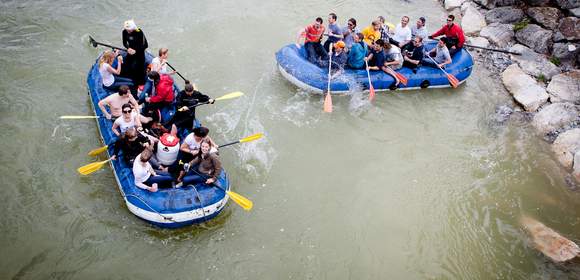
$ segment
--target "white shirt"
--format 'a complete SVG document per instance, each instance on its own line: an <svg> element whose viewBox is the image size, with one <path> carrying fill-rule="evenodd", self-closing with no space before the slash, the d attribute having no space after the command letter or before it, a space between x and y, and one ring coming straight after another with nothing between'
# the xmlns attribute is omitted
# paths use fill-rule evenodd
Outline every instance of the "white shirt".
<svg viewBox="0 0 580 280"><path fill-rule="evenodd" d="M400 23L398 24L397 24L393 38L395 40L400 43L401 43L405 41L410 41L412 36L412 33L410 28L408 24L406 27L402 27L401 23Z"/></svg>
<svg viewBox="0 0 580 280"><path fill-rule="evenodd" d="M167 64L161 64L161 61L159 57L156 57L152 60L151 65L152 63L151 70L154 71L155 71L159 73L160 74L167 74L168 72L167 68Z"/></svg>
<svg viewBox="0 0 580 280"><path fill-rule="evenodd" d="M114 77L112 73L108 71L108 68L112 67L107 63L102 63L99 68L99 72L101 76L102 80L102 84L105 86L111 86L114 82Z"/></svg>
<svg viewBox="0 0 580 280"><path fill-rule="evenodd" d="M399 66L403 64L403 58L401 54L401 51L399 47L394 45L391 45L391 47L389 51L387 53L387 57L388 55L389 59L395 60L399 62Z"/></svg>
<svg viewBox="0 0 580 280"><path fill-rule="evenodd" d="M148 189L150 187L142 183L146 181L147 181L152 174L153 171L152 167L149 162L147 162L143 165L140 158L142 154L139 154L135 159L133 165L132 171L133 171L134 178L134 182L137 187L144 189Z"/></svg>
<svg viewBox="0 0 580 280"><path fill-rule="evenodd" d="M201 140L200 142L197 142L194 137L194 133L190 133L184 140L184 144L185 142L189 147L190 150L200 149ZM216 147L211 146L210 153L216 153L217 151Z"/></svg>
<svg viewBox="0 0 580 280"><path fill-rule="evenodd" d="M117 124L121 132L121 134L124 134L126 130L132 127L135 127L136 125L135 118L136 120L137 114L135 111L132 111L131 116L131 120L128 122L126 122L122 116L116 119L114 123Z"/></svg>

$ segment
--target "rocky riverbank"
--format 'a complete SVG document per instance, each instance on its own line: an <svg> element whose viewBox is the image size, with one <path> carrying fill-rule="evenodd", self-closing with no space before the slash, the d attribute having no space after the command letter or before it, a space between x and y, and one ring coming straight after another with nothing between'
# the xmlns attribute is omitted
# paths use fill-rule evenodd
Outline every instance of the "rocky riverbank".
<svg viewBox="0 0 580 280"><path fill-rule="evenodd" d="M551 143L556 158L571 175L571 180L566 180L571 184L580 185L580 72L579 68L580 64L580 0L442 0L443 7L458 19L467 37L467 43L476 46L502 49L521 54L517 55L471 49L478 66L484 66L493 73L499 75L506 89L513 97L516 104L523 110L533 114L532 123L542 138Z"/></svg>

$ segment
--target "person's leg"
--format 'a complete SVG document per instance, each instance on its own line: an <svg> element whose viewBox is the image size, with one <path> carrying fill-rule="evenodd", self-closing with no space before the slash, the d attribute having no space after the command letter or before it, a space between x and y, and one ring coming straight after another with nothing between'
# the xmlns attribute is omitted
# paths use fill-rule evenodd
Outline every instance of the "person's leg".
<svg viewBox="0 0 580 280"><path fill-rule="evenodd" d="M321 43L314 43L314 46L318 57L322 60L327 60L329 59L328 52L322 45Z"/></svg>
<svg viewBox="0 0 580 280"><path fill-rule="evenodd" d="M390 68L386 66L382 67L382 70L389 75L392 76L395 81L395 86L398 86L400 82L400 81L396 76L393 70Z"/></svg>
<svg viewBox="0 0 580 280"><path fill-rule="evenodd" d="M202 176L200 175L195 174L191 175L188 175L184 177L182 181L185 186L194 184L204 183L206 179Z"/></svg>
<svg viewBox="0 0 580 280"><path fill-rule="evenodd" d="M167 175L157 175L155 176L151 176L144 182L142 182L146 185L151 186L155 183L159 184L158 185L158 187L166 187L171 186L171 181L172 183L173 179L171 176Z"/></svg>
<svg viewBox="0 0 580 280"><path fill-rule="evenodd" d="M461 48L457 48L457 47L455 48L449 48L449 49L450 56L454 56L453 55L461 50Z"/></svg>
<svg viewBox="0 0 580 280"><path fill-rule="evenodd" d="M314 43L310 42L306 42L304 45L306 52L306 57L308 61L314 64L316 64L317 58L316 51L314 47Z"/></svg>
<svg viewBox="0 0 580 280"><path fill-rule="evenodd" d="M138 103L141 104L145 102L145 98L151 93L153 85L153 82L148 79L147 79L144 86L142 91L140 94L138 99Z"/></svg>
<svg viewBox="0 0 580 280"><path fill-rule="evenodd" d="M329 52L330 48L331 41L330 40L326 40L323 46L323 48L325 52Z"/></svg>
<svg viewBox="0 0 580 280"><path fill-rule="evenodd" d="M437 64L431 59L429 57L425 57L425 59L424 57L421 64L424 66L432 67L434 68L438 68Z"/></svg>

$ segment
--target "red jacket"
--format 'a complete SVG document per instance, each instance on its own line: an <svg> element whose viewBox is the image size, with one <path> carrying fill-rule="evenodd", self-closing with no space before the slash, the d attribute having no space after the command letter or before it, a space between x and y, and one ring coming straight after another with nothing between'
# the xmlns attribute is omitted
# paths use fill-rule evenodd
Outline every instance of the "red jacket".
<svg viewBox="0 0 580 280"><path fill-rule="evenodd" d="M150 103L155 103L164 102L169 103L173 102L174 97L173 90L173 80L167 75L161 74L160 76L160 80L156 87L155 95L150 98Z"/></svg>
<svg viewBox="0 0 580 280"><path fill-rule="evenodd" d="M461 49L465 41L465 39L463 31L460 26L454 23L450 28L446 23L441 29L440 29L431 35L431 37L436 37L441 35L445 35L445 37L452 38L457 38L459 43L455 46Z"/></svg>

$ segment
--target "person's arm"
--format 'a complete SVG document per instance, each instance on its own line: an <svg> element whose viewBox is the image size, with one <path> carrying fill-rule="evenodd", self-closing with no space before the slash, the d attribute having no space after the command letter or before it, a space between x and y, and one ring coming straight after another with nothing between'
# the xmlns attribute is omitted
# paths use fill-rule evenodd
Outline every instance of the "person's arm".
<svg viewBox="0 0 580 280"><path fill-rule="evenodd" d="M443 27L434 33L429 36L430 37L432 37L433 38L444 34L445 28L445 26L443 26Z"/></svg>
<svg viewBox="0 0 580 280"><path fill-rule="evenodd" d="M147 102L154 103L163 102L168 94L167 92L157 92L156 95L155 95L151 97L147 97L146 100Z"/></svg>
<svg viewBox="0 0 580 280"><path fill-rule="evenodd" d="M122 56L118 56L117 58L118 62L117 64L117 68L115 70L111 65L107 64L106 63L106 67L107 71L111 73L116 75L120 75L121 71L121 66L123 62Z"/></svg>
<svg viewBox="0 0 580 280"><path fill-rule="evenodd" d="M111 119L111 114L106 110L105 105L106 105L110 106L109 101L109 97L103 99L98 102L98 105L100 109L107 119Z"/></svg>
<svg viewBox="0 0 580 280"><path fill-rule="evenodd" d="M143 130L142 125L140 119L140 115L137 113L135 113L134 119L135 125L138 131L142 131Z"/></svg>
<svg viewBox="0 0 580 280"><path fill-rule="evenodd" d="M194 156L198 154L199 153L199 149L190 149L189 145L185 142L181 144L180 149L183 152L192 154Z"/></svg>
<svg viewBox="0 0 580 280"><path fill-rule="evenodd" d="M439 67L443 68L446 65L451 63L452 61L452 60L450 56L446 56L446 58L444 62L440 64L439 63Z"/></svg>
<svg viewBox="0 0 580 280"><path fill-rule="evenodd" d="M143 39L143 46L142 44L143 50L144 50L148 48L148 42L145 35L142 31L140 31L142 35Z"/></svg>
<svg viewBox="0 0 580 280"><path fill-rule="evenodd" d="M305 41L305 39L307 30L305 29L301 29L298 33L297 39L296 42L296 46L299 47L300 47L300 42L303 37Z"/></svg>
<svg viewBox="0 0 580 280"><path fill-rule="evenodd" d="M213 101L210 97L198 91L194 91L194 98L197 99L198 103L203 103L207 102L212 103L211 101Z"/></svg>
<svg viewBox="0 0 580 280"><path fill-rule="evenodd" d="M465 42L465 37L463 32L459 26L456 26L457 29L458 41L457 47L462 48Z"/></svg>
<svg viewBox="0 0 580 280"><path fill-rule="evenodd" d="M216 155L210 155L211 160L214 167L214 171L212 175L212 177L207 180L206 179L206 184L210 184L216 182L222 170L221 163L219 159Z"/></svg>
<svg viewBox="0 0 580 280"><path fill-rule="evenodd" d="M129 100L130 98L129 102L133 107L134 108L140 108L138 107L138 103L135 99L132 94L129 94Z"/></svg>
<svg viewBox="0 0 580 280"><path fill-rule="evenodd" d="M112 129L113 133L119 137L120 135L120 133L117 128L119 127L119 126L116 121L113 124Z"/></svg>

